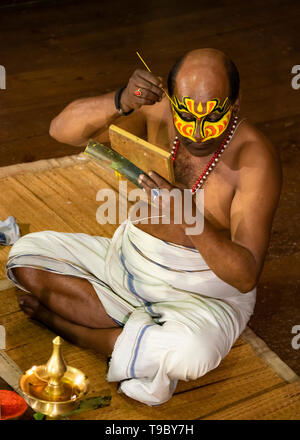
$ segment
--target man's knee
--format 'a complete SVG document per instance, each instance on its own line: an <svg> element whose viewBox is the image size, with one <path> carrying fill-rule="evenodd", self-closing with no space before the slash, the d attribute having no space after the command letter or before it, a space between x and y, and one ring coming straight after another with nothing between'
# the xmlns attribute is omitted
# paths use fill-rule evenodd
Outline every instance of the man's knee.
<svg viewBox="0 0 300 440"><path fill-rule="evenodd" d="M28 290L34 293L42 288L43 285L42 280L43 275L40 270L34 268L28 267L16 267L11 269L17 281Z"/></svg>

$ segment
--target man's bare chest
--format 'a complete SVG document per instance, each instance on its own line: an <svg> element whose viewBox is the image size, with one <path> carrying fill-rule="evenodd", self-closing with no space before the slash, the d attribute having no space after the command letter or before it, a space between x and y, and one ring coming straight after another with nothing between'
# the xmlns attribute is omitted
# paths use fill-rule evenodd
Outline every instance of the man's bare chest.
<svg viewBox="0 0 300 440"><path fill-rule="evenodd" d="M204 193L204 208L205 216L217 229L229 232L230 228L230 211L231 205L239 179L239 171L235 161L236 154L226 150L218 164L209 175L203 187ZM209 157L200 160L188 154L182 145L178 149L174 166L176 186L182 189L187 188L191 189L211 158ZM148 141L167 149L169 151L174 141L176 135L169 112L166 110L164 116L160 116L159 120L155 118L148 120ZM231 150L234 145L230 145Z"/></svg>
<svg viewBox="0 0 300 440"><path fill-rule="evenodd" d="M204 193L204 210L205 216L213 225L219 229L230 229L230 209L236 187L237 173L233 170L224 162L220 161L207 178L205 183L202 188ZM209 159L199 161L194 158L189 157L183 150L178 151L174 165L174 169L176 185L182 189L187 188L191 189L207 165Z"/></svg>

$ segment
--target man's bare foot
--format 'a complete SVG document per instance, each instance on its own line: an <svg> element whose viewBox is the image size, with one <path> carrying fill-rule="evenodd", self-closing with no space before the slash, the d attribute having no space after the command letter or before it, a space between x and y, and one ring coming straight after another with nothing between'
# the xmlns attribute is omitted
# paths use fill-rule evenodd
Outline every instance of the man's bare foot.
<svg viewBox="0 0 300 440"><path fill-rule="evenodd" d="M35 296L26 294L28 295L23 295L18 298L18 302L21 309L21 310L31 318L39 319L38 318L39 312L41 307L43 307L40 302Z"/></svg>
<svg viewBox="0 0 300 440"><path fill-rule="evenodd" d="M112 352L117 338L122 331L121 327L106 328L94 329L70 322L51 310L45 307L35 296L27 294L19 297L18 300L21 310L31 318L42 323L64 339L76 345L86 348L93 349L107 356L110 356Z"/></svg>
<svg viewBox="0 0 300 440"><path fill-rule="evenodd" d="M23 295L18 298L19 305L22 311L30 318L40 322L45 325L53 331L60 335L71 342L79 343L78 336L73 330L80 327L69 322L45 307L39 300L39 299L32 295Z"/></svg>
<svg viewBox="0 0 300 440"><path fill-rule="evenodd" d="M40 302L38 298L33 295L23 295L18 298L18 300L21 310L32 319L36 320L42 323L48 327L53 331L60 330L61 324L67 324L67 328L68 327L72 328L72 324L62 318L58 315L47 308ZM66 335L68 337L72 337L72 332L67 332ZM63 331L65 326L63 325Z"/></svg>
<svg viewBox="0 0 300 440"><path fill-rule="evenodd" d="M22 311L31 318L40 322L44 324L54 330L56 326L56 321L63 319L50 310L45 307L39 300L39 299L32 295L23 295L18 298L19 305Z"/></svg>

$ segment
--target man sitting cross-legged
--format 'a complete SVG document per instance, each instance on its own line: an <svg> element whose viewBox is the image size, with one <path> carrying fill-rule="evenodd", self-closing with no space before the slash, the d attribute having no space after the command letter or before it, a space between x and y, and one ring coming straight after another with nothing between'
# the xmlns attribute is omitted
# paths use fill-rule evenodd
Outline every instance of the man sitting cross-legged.
<svg viewBox="0 0 300 440"><path fill-rule="evenodd" d="M82 233L67 233L45 231L28 234L17 241L10 251L7 264L7 275L19 287L29 293L20 297L20 305L24 312L47 325L57 333L76 344L93 349L111 357L107 377L108 381L120 381L120 389L129 396L149 405L161 404L171 397L178 381L196 379L217 367L246 326L254 309L257 285L267 250L273 218L278 202L281 186L281 168L276 151L269 141L239 113L239 75L234 63L220 51L212 49L200 49L188 53L172 67L168 81L168 93L171 101L163 94L161 80L149 72L142 70L135 71L124 90L95 97L77 100L66 107L51 123L50 134L59 141L72 145L85 146L90 137L108 143L108 127L112 122L156 145L172 148L176 186L171 185L155 173L140 176L139 182L149 196L153 189L177 189L180 193L189 188L195 196L200 189L204 190L204 231L197 234L187 234L187 222L175 223L172 214L169 225L162 221L143 223L131 217L119 226L111 239ZM193 195L193 209L199 209Z"/></svg>

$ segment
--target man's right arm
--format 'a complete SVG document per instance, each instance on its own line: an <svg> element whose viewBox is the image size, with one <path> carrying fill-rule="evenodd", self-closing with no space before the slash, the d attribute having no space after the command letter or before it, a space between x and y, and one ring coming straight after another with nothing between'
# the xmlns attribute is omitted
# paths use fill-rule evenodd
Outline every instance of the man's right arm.
<svg viewBox="0 0 300 440"><path fill-rule="evenodd" d="M58 141L64 143L76 146L85 146L90 138L97 140L103 143L109 142L108 130L109 126L113 123L140 137L146 137L146 119L141 107L147 105L151 105L160 100L162 95L160 80L147 71L137 70L130 78L127 85L120 98L120 107L125 112L134 110L129 116L121 116L117 110L115 104L115 92L113 92L99 96L75 100L71 103L57 116L52 121L50 127L50 135ZM138 89L142 89L142 96L136 96L134 92Z"/></svg>

